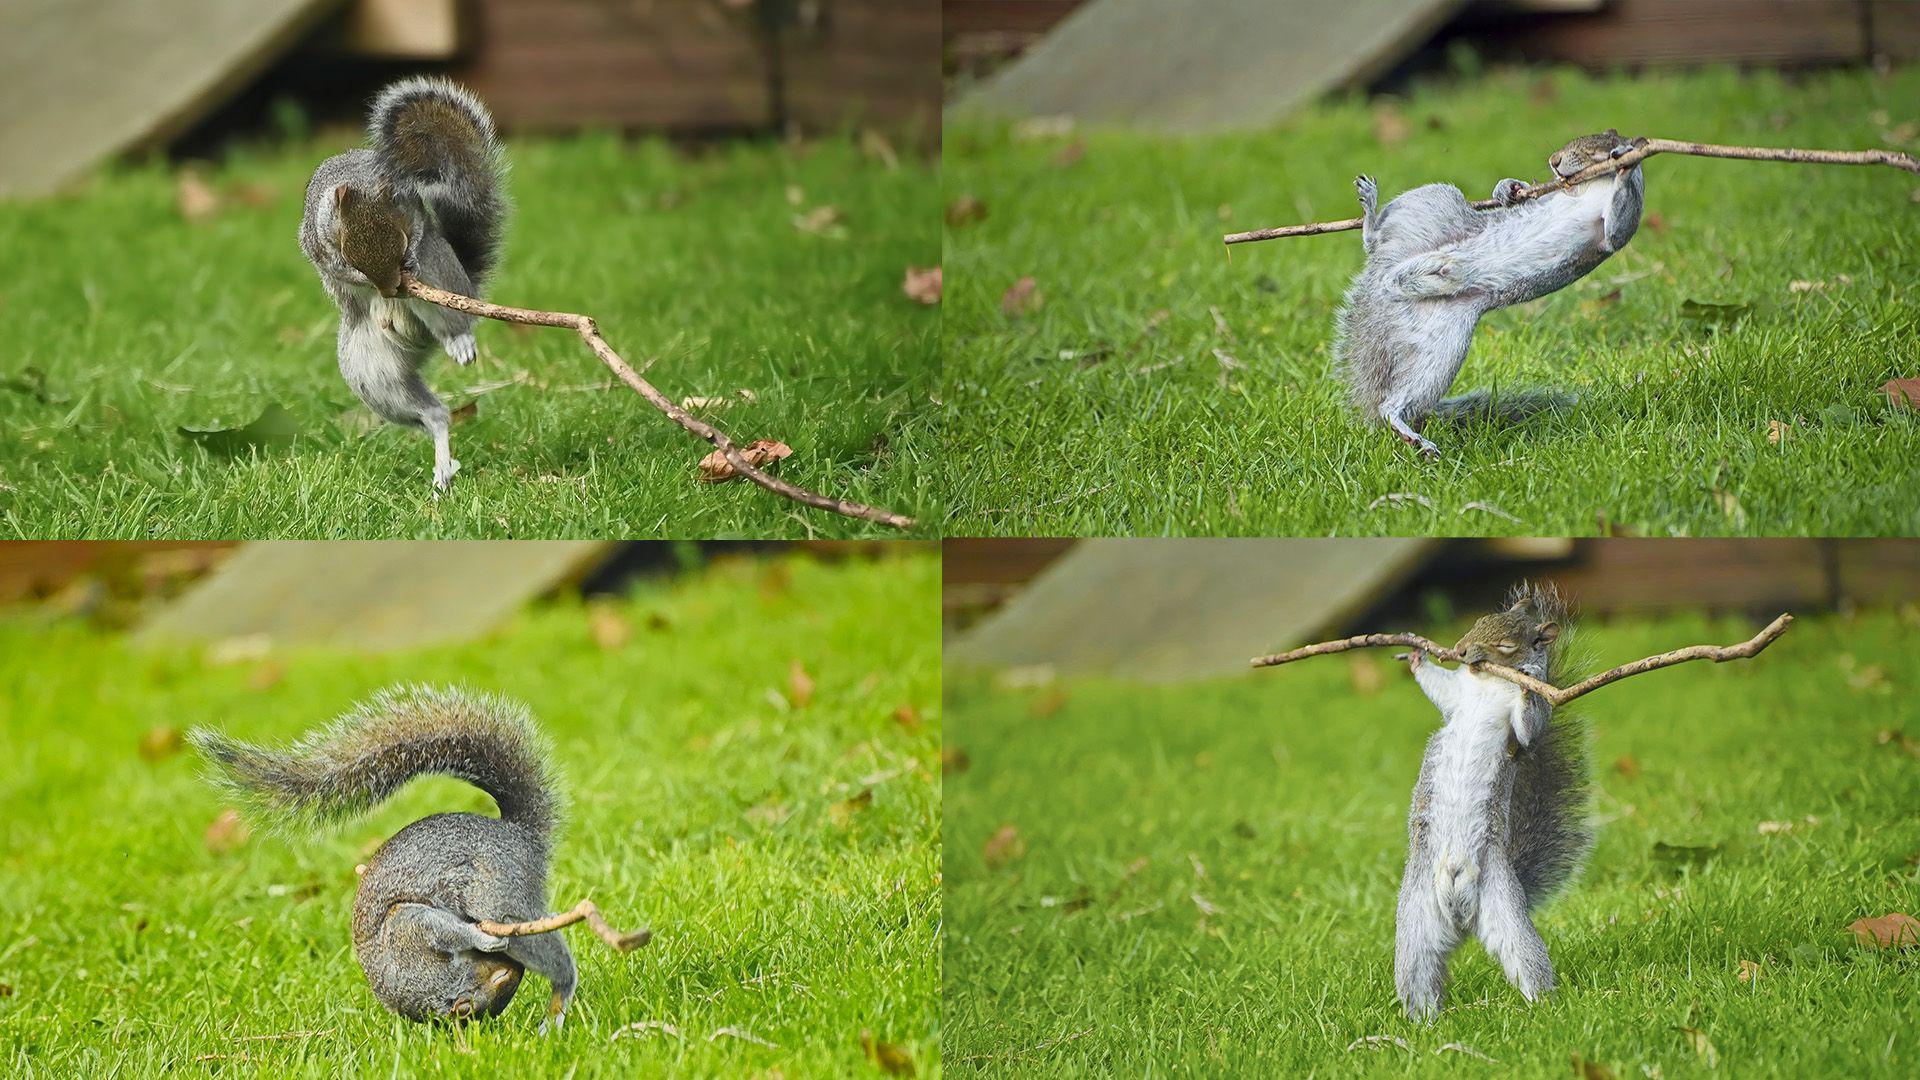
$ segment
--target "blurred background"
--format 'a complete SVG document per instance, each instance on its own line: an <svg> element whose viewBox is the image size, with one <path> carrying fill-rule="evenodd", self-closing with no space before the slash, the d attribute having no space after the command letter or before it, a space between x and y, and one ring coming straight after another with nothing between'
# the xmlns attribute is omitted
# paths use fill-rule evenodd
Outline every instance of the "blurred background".
<svg viewBox="0 0 1920 1080"><path fill-rule="evenodd" d="M1013 117L1065 117L1179 130L1255 127L1276 121L1294 107L1333 90L1391 89L1431 70L1473 70L1486 61L1570 64L1592 70L1696 67L1715 63L1792 69L1839 65L1883 65L1920 56L1920 5L1906 0L1470 0L1251 0L944 0L943 70L954 107Z"/></svg>
<svg viewBox="0 0 1920 1080"><path fill-rule="evenodd" d="M935 0L171 0L160 5L136 0L11 0L0 7L0 98L10 105L0 117L0 195L45 194L118 154L160 151L209 154L235 136L320 122L358 123L371 92L396 76L423 71L446 73L476 90L508 132L569 132L591 128L703 138L831 131L853 126L929 148L937 143L940 11Z"/></svg>
<svg viewBox="0 0 1920 1080"><path fill-rule="evenodd" d="M1898 610L1911 625L1920 626L1920 541L1824 539L1411 539L1159 540L947 540L944 549L943 605L948 667L1030 668L1161 681L1246 673L1252 656L1357 633L1412 631L1435 634L1465 617L1496 609L1509 586L1523 579L1553 582L1586 618L1694 611L1769 619L1785 610L1800 615L1871 608Z"/></svg>

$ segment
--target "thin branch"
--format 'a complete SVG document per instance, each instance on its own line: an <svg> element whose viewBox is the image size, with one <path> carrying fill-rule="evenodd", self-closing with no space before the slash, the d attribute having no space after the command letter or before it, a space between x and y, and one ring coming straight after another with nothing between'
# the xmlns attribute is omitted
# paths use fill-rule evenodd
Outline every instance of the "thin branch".
<svg viewBox="0 0 1920 1080"><path fill-rule="evenodd" d="M644 928L638 931L624 934L611 927L591 900L583 900L570 911L522 923L501 923L484 920L475 923L480 931L499 937L514 937L548 933L582 921L586 921L596 935L618 951L630 951L649 942L651 938L651 929Z"/></svg>
<svg viewBox="0 0 1920 1080"><path fill-rule="evenodd" d="M817 494L772 476L750 462L724 433L682 410L635 371L602 339L592 316L509 307L442 290L426 284L408 274L401 275L401 290L411 296L471 315L513 323L574 329L616 376L682 428L715 447L736 472L762 488L808 506L901 529L911 528L916 522L910 517L867 505Z"/></svg>
<svg viewBox="0 0 1920 1080"><path fill-rule="evenodd" d="M1705 659L1717 662L1754 657L1784 633L1794 618L1785 612L1749 640L1729 646L1695 645L1644 658L1603 672L1562 689L1514 669L1489 662L1473 665L1474 670L1507 680L1545 698L1551 705L1560 706L1617 680L1686 661ZM1254 658L1250 663L1255 668L1275 666L1310 657L1335 653L1357 648L1399 646L1414 648L1447 662L1462 663L1460 653L1413 633L1363 635L1301 647L1287 652Z"/></svg>
<svg viewBox="0 0 1920 1080"><path fill-rule="evenodd" d="M1709 157L1806 163L1863 165L1882 164L1920 174L1920 160L1909 154L1886 150L1848 151L1723 145L1663 139L1647 139L1643 144L1617 158L1596 163L1570 177L1524 188L1515 194L1515 201L1537 198L1630 167L1651 156L1663 152ZM1295 236L1314 235L1358 229L1363 225L1360 217L1342 220L1246 231L1224 236L1227 245ZM1477 209L1489 209L1504 205L1488 198L1468 204Z"/></svg>

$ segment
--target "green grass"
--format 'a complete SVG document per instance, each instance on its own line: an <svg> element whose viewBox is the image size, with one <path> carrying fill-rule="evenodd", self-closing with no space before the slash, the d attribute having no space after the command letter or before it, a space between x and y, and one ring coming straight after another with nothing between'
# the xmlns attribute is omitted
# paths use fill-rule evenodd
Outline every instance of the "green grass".
<svg viewBox="0 0 1920 1080"><path fill-rule="evenodd" d="M1394 1001L1391 942L1408 798L1433 711L1389 658L1322 659L1237 679L1158 688L1090 680L1025 691L997 690L979 678L948 682L949 736L972 762L945 782L945 1059L950 1070L1000 1075L1567 1076L1571 1054L1607 1065L1619 1077L1704 1075L1713 1067L1678 1028L1701 1031L1729 1076L1912 1076L1920 1065L1919 949L1881 952L1854 944L1845 927L1855 919L1914 909L1920 841L1920 760L1876 738L1883 728L1914 732L1916 617L1803 618L1781 642L1749 663L1679 666L1605 688L1580 703L1596 732L1598 844L1582 880L1536 916L1562 983L1548 1000L1528 1008L1476 943L1456 955L1449 1008L1431 1028L1411 1025ZM1581 648L1611 664L1690 642L1736 640L1750 628L1691 616L1587 627ZM983 857L986 840L1011 823L1028 850L994 870ZM1403 1038L1408 1048L1345 1049L1372 1034ZM1371 694L1355 689L1358 663L1386 677ZM1454 1042L1499 1060L1496 1066L1439 1049ZM1760 821L1793 822L1787 833L1760 835ZM1761 965L1757 983L1737 978L1742 960Z"/></svg>
<svg viewBox="0 0 1920 1080"><path fill-rule="evenodd" d="M1881 76L1859 71L1789 77L1716 71L1631 77L1507 71L1416 90L1390 106L1354 100L1306 109L1273 131L1182 139L1106 130L1024 139L1013 129L979 122L948 127L943 179L947 196L980 198L987 218L948 229L944 339L948 532L956 534L1460 534L1581 535L1612 528L1647 534L1910 534L1920 529L1908 471L1920 453L1920 418L1876 391L1888 378L1918 376L1920 179L1891 169L1744 163L1661 155L1647 164L1648 211L1661 220L1587 278L1555 295L1484 319L1457 386L1568 388L1583 399L1574 411L1517 426L1433 425L1445 459L1425 464L1395 438L1352 417L1329 369L1334 309L1361 260L1358 233L1221 246L1226 231L1355 216L1354 173L1374 174L1386 198L1424 182L1448 181L1483 199L1502 176L1545 177L1545 157L1573 135L1599 130L1751 145L1914 148L1920 67ZM1024 318L1002 313L1002 294L1022 276L1033 276L1045 303ZM1726 323L1686 316L1687 301L1745 307ZM1405 139L1390 147L1376 134L1376 107L1403 118ZM1768 442L1770 420L1794 425L1785 442Z"/></svg>
<svg viewBox="0 0 1920 1080"><path fill-rule="evenodd" d="M475 388L526 379L480 396L478 418L453 429L454 454L464 466L449 497L431 498L431 443L416 432L373 423L336 371L334 309L294 241L305 182L316 162L343 146L338 139L241 150L206 178L223 203L210 220L188 222L175 207L176 172L158 165L110 170L68 197L0 206L0 530L20 537L346 537L867 536L892 530L801 507L745 483L697 484L694 465L709 450L620 384L569 331L482 325L480 362L468 370L437 358L427 381L455 407ZM937 264L940 244L934 164L908 155L893 170L841 138L794 146L740 142L686 156L661 143L591 135L509 143L514 216L492 297L509 304L592 313L609 341L669 397L735 398L708 418L740 441L777 437L795 449L778 471L803 487L937 519L932 413L939 314L902 296L906 266ZM251 421L272 403L290 409L302 434L291 450L230 459L209 456L176 429L229 427ZM820 205L839 208L844 236L814 235L794 221ZM45 394L29 393L28 368L44 374Z"/></svg>
<svg viewBox="0 0 1920 1080"><path fill-rule="evenodd" d="M0 811L0 984L0 1071L14 1077L147 1076L202 1068L276 1075L859 1075L869 1070L860 1035L902 1045L925 1075L938 1073L939 784L938 559L924 553L828 566L804 560L720 564L690 580L645 584L615 609L633 623L632 643L616 652L594 646L585 607L574 601L539 606L479 643L373 658L317 651L218 667L187 651L135 651L116 637L69 624L38 626L19 616L0 621ZM617 926L652 925L653 943L622 957L581 931L569 931L582 982L563 1033L538 1036L545 986L534 976L504 1017L464 1032L398 1020L374 1002L348 946L354 867L379 839L424 814L446 810L493 811L486 796L445 777L418 781L369 818L317 839L258 834L232 854L211 853L201 835L223 806L187 752L150 764L136 751L149 728L209 723L250 739L291 738L382 686L397 681L457 682L525 700L552 739L572 802L550 881L556 904L591 895ZM783 700L795 658L818 683L811 704L791 709ZM680 1031L613 1040L618 1028L662 1020ZM775 1049L715 1033L731 1026L777 1044ZM895 719L904 704L918 712L917 728ZM871 804L838 806L869 789Z"/></svg>

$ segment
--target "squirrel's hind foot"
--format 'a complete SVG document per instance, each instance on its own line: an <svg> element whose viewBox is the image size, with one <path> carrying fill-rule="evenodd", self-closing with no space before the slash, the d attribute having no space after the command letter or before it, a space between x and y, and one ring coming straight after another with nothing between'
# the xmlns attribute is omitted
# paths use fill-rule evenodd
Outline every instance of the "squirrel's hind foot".
<svg viewBox="0 0 1920 1080"><path fill-rule="evenodd" d="M460 464L458 460L449 458L442 464L437 464L433 475L434 498L438 498L450 489L451 482L460 469Z"/></svg>
<svg viewBox="0 0 1920 1080"><path fill-rule="evenodd" d="M1363 211L1370 216L1374 213L1377 205L1377 186L1373 178L1365 174L1359 174L1354 178L1354 183Z"/></svg>
<svg viewBox="0 0 1920 1080"><path fill-rule="evenodd" d="M472 364L477 357L477 343L473 334L469 332L443 342L445 351L457 364L464 366Z"/></svg>

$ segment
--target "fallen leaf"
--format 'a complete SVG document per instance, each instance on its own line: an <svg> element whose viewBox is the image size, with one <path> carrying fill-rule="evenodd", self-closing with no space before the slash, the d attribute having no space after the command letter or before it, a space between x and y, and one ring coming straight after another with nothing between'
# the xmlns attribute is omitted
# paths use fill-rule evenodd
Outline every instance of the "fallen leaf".
<svg viewBox="0 0 1920 1080"><path fill-rule="evenodd" d="M139 745L139 753L142 758L150 762L157 762L178 753L182 749L184 741L182 734L178 728L170 726L159 726L149 730L142 738Z"/></svg>
<svg viewBox="0 0 1920 1080"><path fill-rule="evenodd" d="M622 648L631 639L633 628L631 622L613 604L595 603L588 608L588 625L590 637L599 648L610 651Z"/></svg>
<svg viewBox="0 0 1920 1080"><path fill-rule="evenodd" d="M749 821L768 826L776 826L787 820L791 815L791 808L785 803L770 796L746 810L745 816Z"/></svg>
<svg viewBox="0 0 1920 1080"><path fill-rule="evenodd" d="M449 422L453 425L463 424L476 418L478 410L478 398L474 398L449 411Z"/></svg>
<svg viewBox="0 0 1920 1080"><path fill-rule="evenodd" d="M1044 297L1038 292L1036 279L1031 276L1023 276L1003 294L1001 302L1003 313L1009 317L1020 317L1031 314L1039 309L1044 303Z"/></svg>
<svg viewBox="0 0 1920 1080"><path fill-rule="evenodd" d="M941 301L942 287L942 267L938 266L923 268L909 266L906 270L902 288L905 295L914 302L930 306L936 305Z"/></svg>
<svg viewBox="0 0 1920 1080"><path fill-rule="evenodd" d="M941 765L943 774L957 774L966 772L970 767L970 758L964 750L954 746L943 746L941 756Z"/></svg>
<svg viewBox="0 0 1920 1080"><path fill-rule="evenodd" d="M1384 505L1401 506L1399 505L1416 504L1431 509L1434 504L1426 497L1417 493L1395 492L1385 494L1372 501L1368 506L1368 510L1376 509Z"/></svg>
<svg viewBox="0 0 1920 1080"><path fill-rule="evenodd" d="M5 983L0 983L0 998L9 998L13 996L14 992L14 988L11 984Z"/></svg>
<svg viewBox="0 0 1920 1080"><path fill-rule="evenodd" d="M1656 233L1664 231L1668 225L1663 216L1660 212L1654 212L1643 215L1642 222L1645 226Z"/></svg>
<svg viewBox="0 0 1920 1080"><path fill-rule="evenodd" d="M1747 516L1737 496L1730 492L1714 489L1712 496L1716 504L1735 530L1744 530L1747 523Z"/></svg>
<svg viewBox="0 0 1920 1080"><path fill-rule="evenodd" d="M1590 298L1581 302L1582 309L1590 313L1611 305L1618 303L1622 296L1622 291L1619 287L1597 297Z"/></svg>
<svg viewBox="0 0 1920 1080"><path fill-rule="evenodd" d="M1704 1062L1709 1069L1717 1067L1718 1059L1717 1049L1703 1030L1690 1027L1676 1027L1682 1033L1691 1048Z"/></svg>
<svg viewBox="0 0 1920 1080"><path fill-rule="evenodd" d="M892 715L895 722L904 729L910 731L918 730L922 722L918 711L910 704L904 703L896 707Z"/></svg>
<svg viewBox="0 0 1920 1080"><path fill-rule="evenodd" d="M983 857L989 869L998 869L1010 862L1023 856L1027 850L1026 842L1020 837L1017 827L1011 824L1007 824L1000 827L983 845Z"/></svg>
<svg viewBox="0 0 1920 1080"><path fill-rule="evenodd" d="M815 690L815 681L807 672L799 659L795 658L790 661L787 692L786 696L789 703L795 709L805 708L813 698Z"/></svg>
<svg viewBox="0 0 1920 1080"><path fill-rule="evenodd" d="M1086 147L1084 140L1076 139L1054 153L1050 159L1053 166L1060 168L1067 168L1077 163L1085 157Z"/></svg>
<svg viewBox="0 0 1920 1080"><path fill-rule="evenodd" d="M1876 742L1881 746L1896 745L1909 754L1920 759L1920 740L1908 735L1904 731L1888 729L1883 729L1876 734Z"/></svg>
<svg viewBox="0 0 1920 1080"><path fill-rule="evenodd" d="M1046 719L1056 715L1068 702L1068 696L1064 690L1057 686L1049 686L1033 699L1030 711L1035 718Z"/></svg>
<svg viewBox="0 0 1920 1080"><path fill-rule="evenodd" d="M1198 893L1193 893L1190 899L1203 915L1210 916L1216 916L1223 913L1222 909Z"/></svg>
<svg viewBox="0 0 1920 1080"><path fill-rule="evenodd" d="M1794 826L1792 822L1767 820L1760 822L1757 827L1758 835L1777 835L1791 831Z"/></svg>
<svg viewBox="0 0 1920 1080"><path fill-rule="evenodd" d="M181 217L191 222L202 222L214 216L221 209L221 198L196 169L182 169L177 176L175 193L176 207Z"/></svg>
<svg viewBox="0 0 1920 1080"><path fill-rule="evenodd" d="M1620 756L1614 764L1615 770L1622 776L1628 779L1634 779L1640 775L1641 767L1635 758L1631 754Z"/></svg>
<svg viewBox="0 0 1920 1080"><path fill-rule="evenodd" d="M235 808L228 808L222 811L204 831L203 842L208 851L216 855L227 854L245 844L250 836L250 828Z"/></svg>
<svg viewBox="0 0 1920 1080"><path fill-rule="evenodd" d="M1437 1047L1434 1052L1436 1056L1448 1051L1458 1052L1490 1063L1498 1064L1499 1060L1463 1044L1455 1042L1450 1042Z"/></svg>
<svg viewBox="0 0 1920 1080"><path fill-rule="evenodd" d="M1920 378L1890 379L1878 388L1884 394L1896 405L1904 405L1909 408L1920 409Z"/></svg>
<svg viewBox="0 0 1920 1080"><path fill-rule="evenodd" d="M1744 983L1758 982L1762 975L1762 970L1759 964L1750 960L1740 960L1737 967L1737 978L1739 982Z"/></svg>
<svg viewBox="0 0 1920 1080"><path fill-rule="evenodd" d="M254 450L283 450L292 445L301 430L293 413L277 403L270 403L253 422L233 428L200 428L178 427L179 434L208 452L236 457Z"/></svg>
<svg viewBox="0 0 1920 1080"><path fill-rule="evenodd" d="M897 170L899 165L898 155L891 143L880 131L870 128L861 130L859 137L859 147L864 154L880 161L888 171Z"/></svg>
<svg viewBox="0 0 1920 1080"><path fill-rule="evenodd" d="M774 440L760 439L737 449L737 453L752 467L762 469L791 455L793 451L787 444ZM716 449L701 460L698 465L700 483L718 483L733 479L740 474L722 451Z"/></svg>
<svg viewBox="0 0 1920 1080"><path fill-rule="evenodd" d="M1603 1063L1586 1059L1577 1051L1570 1057L1574 1075L1582 1080L1617 1080L1616 1075L1612 1069Z"/></svg>
<svg viewBox="0 0 1920 1080"><path fill-rule="evenodd" d="M892 1075L915 1076L915 1067L911 1057L903 1047L893 1043L877 1041L870 1030L862 1029L861 1041L867 1057L884 1072Z"/></svg>
<svg viewBox="0 0 1920 1080"><path fill-rule="evenodd" d="M1861 918L1849 924L1848 928L1860 943L1882 948L1903 948L1920 944L1920 920L1903 913L1894 912L1875 918Z"/></svg>
<svg viewBox="0 0 1920 1080"><path fill-rule="evenodd" d="M1787 440L1793 433L1794 429L1791 424L1775 419L1769 419L1768 425L1767 441L1771 444L1777 445Z"/></svg>
<svg viewBox="0 0 1920 1080"><path fill-rule="evenodd" d="M835 205L822 205L800 215L796 215L791 219L794 227L803 232L832 239L840 239L846 236L843 214Z"/></svg>
<svg viewBox="0 0 1920 1080"><path fill-rule="evenodd" d="M988 215L987 206L982 200L970 194L960 194L947 205L945 212L945 221L951 227L962 227L985 219Z"/></svg>
<svg viewBox="0 0 1920 1080"><path fill-rule="evenodd" d="M848 826L859 812L873 804L873 788L865 787L856 795L834 803L829 810L830 821L837 827L844 828Z"/></svg>
<svg viewBox="0 0 1920 1080"><path fill-rule="evenodd" d="M1350 1052L1363 1047L1369 1049L1380 1049L1390 1045L1411 1052L1410 1046L1401 1037L1383 1034L1365 1036L1356 1039L1347 1045L1346 1052Z"/></svg>
<svg viewBox="0 0 1920 1080"><path fill-rule="evenodd" d="M742 1028L728 1026L717 1029L710 1034L707 1041L711 1043L723 1037L728 1037L745 1041L769 1048L778 1048L777 1044L754 1034Z"/></svg>
<svg viewBox="0 0 1920 1080"><path fill-rule="evenodd" d="M729 406L733 403L734 399L723 396L688 396L682 398L679 404L682 409L688 411L712 410Z"/></svg>
<svg viewBox="0 0 1920 1080"><path fill-rule="evenodd" d="M664 1021L650 1020L633 1022L615 1030L610 1040L617 1040L623 1037L637 1037L642 1034L657 1032L685 1041L677 1026Z"/></svg>
<svg viewBox="0 0 1920 1080"><path fill-rule="evenodd" d="M1515 523L1521 523L1521 519L1488 502L1480 501L1474 501L1463 505L1459 511L1463 514L1469 511L1478 511L1488 513Z"/></svg>

